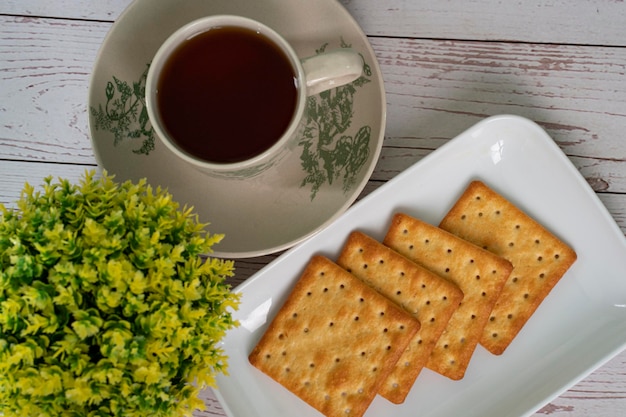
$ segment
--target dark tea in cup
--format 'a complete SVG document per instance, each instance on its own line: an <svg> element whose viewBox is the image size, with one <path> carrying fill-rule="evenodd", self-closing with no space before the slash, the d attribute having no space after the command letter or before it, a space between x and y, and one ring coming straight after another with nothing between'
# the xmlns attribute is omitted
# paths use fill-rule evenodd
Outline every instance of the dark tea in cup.
<svg viewBox="0 0 626 417"><path fill-rule="evenodd" d="M357 52L347 48L317 54L301 60L289 42L273 29L257 21L242 16L224 15L212 15L190 22L170 35L156 53L148 71L146 83L146 104L148 115L156 136L167 149L182 162L212 176L228 179L249 179L265 171L293 153L307 122L306 108L307 97L349 83L362 75L363 60Z"/></svg>
<svg viewBox="0 0 626 417"><path fill-rule="evenodd" d="M174 141L182 150L203 160L220 163L239 162L261 154L279 140L291 122L295 112L297 97L297 78L291 61L278 46L264 35L248 28L228 26L218 26L195 35L180 44L164 63L157 85L157 105L164 127Z"/></svg>

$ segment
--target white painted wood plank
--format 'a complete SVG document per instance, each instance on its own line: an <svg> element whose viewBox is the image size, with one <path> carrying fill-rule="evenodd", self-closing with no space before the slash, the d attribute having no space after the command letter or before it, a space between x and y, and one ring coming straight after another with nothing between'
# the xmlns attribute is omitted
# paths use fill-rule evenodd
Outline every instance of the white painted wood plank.
<svg viewBox="0 0 626 417"><path fill-rule="evenodd" d="M390 150L382 158L383 171L394 172L394 162L398 163L397 169L405 169L416 158L406 153L433 149L487 116L506 113L524 116L541 124L593 184L597 191L626 192L624 181L617 179L626 168L626 144L622 133L626 125L626 94L622 91L626 70L626 48L611 48L498 43L389 39L373 39L372 43L382 68L387 92L388 114L385 146Z"/></svg>
<svg viewBox="0 0 626 417"><path fill-rule="evenodd" d="M0 4L0 14L42 17L55 17L88 20L114 21L119 15L133 0L56 0L52 1L30 0L3 0Z"/></svg>
<svg viewBox="0 0 626 417"><path fill-rule="evenodd" d="M88 131L87 116L87 97L89 80L97 52L111 24L62 20L6 17L0 17L0 155L8 159L80 163L95 163Z"/></svg>
<svg viewBox="0 0 626 417"><path fill-rule="evenodd" d="M528 1L508 0L476 0L472 1L456 0L428 1L402 0L385 1L341 0L369 36L392 36L443 39L482 40L499 40L547 43L609 45L626 45L626 8L623 2L606 0L594 1L541 0Z"/></svg>
<svg viewBox="0 0 626 417"><path fill-rule="evenodd" d="M444 39L485 40L505 40L546 43L564 43L606 45L626 45L626 7L622 1L606 0L587 1L547 0L522 1L514 0L476 0L472 1L458 0L433 1L429 0L341 0L342 4L348 9L369 36L392 36ZM75 18L113 21L130 4L130 0L57 0L53 2L36 0L4 0L0 5L0 14Z"/></svg>

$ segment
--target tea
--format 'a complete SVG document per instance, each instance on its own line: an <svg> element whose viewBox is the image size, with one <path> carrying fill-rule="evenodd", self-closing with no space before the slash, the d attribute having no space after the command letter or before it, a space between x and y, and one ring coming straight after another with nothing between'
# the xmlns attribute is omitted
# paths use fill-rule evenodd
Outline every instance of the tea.
<svg viewBox="0 0 626 417"><path fill-rule="evenodd" d="M187 153L210 162L229 163L242 161L262 153L273 145L284 133L292 120L296 106L298 90L296 75L289 59L277 45L263 35L246 28L224 26L213 28L192 37L177 47L165 63L157 84L157 104L164 127L177 145Z"/></svg>

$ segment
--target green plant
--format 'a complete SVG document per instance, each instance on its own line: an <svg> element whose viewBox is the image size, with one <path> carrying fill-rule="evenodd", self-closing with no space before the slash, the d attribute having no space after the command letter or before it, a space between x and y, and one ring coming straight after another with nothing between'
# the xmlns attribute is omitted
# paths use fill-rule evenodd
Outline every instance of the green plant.
<svg viewBox="0 0 626 417"><path fill-rule="evenodd" d="M199 390L214 383L215 374L226 371L226 357L217 344L226 332L237 324L229 312L239 307L239 299L224 280L234 272L233 261L203 257L223 236L208 234L191 209L181 209L163 189L154 190L145 182L116 184L105 172L98 180L91 171L75 186L65 179L55 183L47 177L41 193L27 183L14 211L0 205L0 412L6 416L174 416L191 415L194 409L203 409L203 403L197 397Z"/></svg>

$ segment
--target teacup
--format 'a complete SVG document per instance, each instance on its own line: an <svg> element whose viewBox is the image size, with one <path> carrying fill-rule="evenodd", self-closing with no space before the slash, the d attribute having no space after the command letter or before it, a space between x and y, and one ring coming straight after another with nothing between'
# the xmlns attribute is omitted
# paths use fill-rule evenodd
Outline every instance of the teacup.
<svg viewBox="0 0 626 417"><path fill-rule="evenodd" d="M277 163L296 146L306 119L306 100L308 96L352 82L362 75L363 61L358 53L348 48L343 48L301 59L287 41L273 29L255 20L233 15L216 15L199 19L184 26L169 37L158 50L149 68L146 87L146 102L149 118L157 136L166 147L183 161L213 176L242 179L254 177Z"/></svg>

